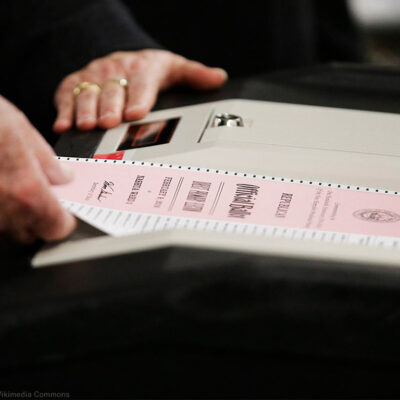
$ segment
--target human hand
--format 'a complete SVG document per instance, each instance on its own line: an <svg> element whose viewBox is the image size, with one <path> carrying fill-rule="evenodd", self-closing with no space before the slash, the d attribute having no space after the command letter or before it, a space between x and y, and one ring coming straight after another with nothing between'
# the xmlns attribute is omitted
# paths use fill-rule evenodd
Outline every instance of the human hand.
<svg viewBox="0 0 400 400"><path fill-rule="evenodd" d="M53 150L31 124L22 112L0 95L0 232L10 234L19 241L27 243L31 242L38 238L50 241L64 238L75 228L76 222L74 217L63 209L61 205L51 190L50 185L68 183L73 176L56 160Z"/></svg>
<svg viewBox="0 0 400 400"><path fill-rule="evenodd" d="M85 130L90 130L98 126L104 129L109 129L118 125L123 119L132 120L143 118L151 109L156 101L159 91L177 85L186 85L201 90L208 90L220 87L227 80L227 75L224 70L217 68L211 68L197 62L188 60L183 57L164 50L143 50L128 52L117 52L95 60L82 69L66 77L61 83L56 91L55 99L58 115L53 127L56 132L62 132L71 128L75 123L78 129ZM73 92L75 88L83 82L95 83L82 91L76 97ZM126 90L117 81L123 77L129 82Z"/></svg>

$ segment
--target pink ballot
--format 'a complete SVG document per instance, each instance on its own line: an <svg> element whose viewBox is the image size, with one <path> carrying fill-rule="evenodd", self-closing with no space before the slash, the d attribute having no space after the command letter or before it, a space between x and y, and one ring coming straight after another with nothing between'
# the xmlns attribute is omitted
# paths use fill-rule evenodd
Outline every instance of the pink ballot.
<svg viewBox="0 0 400 400"><path fill-rule="evenodd" d="M80 216L84 214L89 222L101 211L106 219L105 209L120 211L126 220L128 214L153 216L158 221L162 218L175 218L199 221L215 221L225 226L238 226L245 224L305 230L392 237L400 238L400 197L397 192L318 182L313 182L191 167L173 166L141 162L60 158L60 162L68 164L75 172L75 179L67 185L54 187L55 194L70 208L79 204ZM101 220L103 227L115 219L108 216L109 222Z"/></svg>

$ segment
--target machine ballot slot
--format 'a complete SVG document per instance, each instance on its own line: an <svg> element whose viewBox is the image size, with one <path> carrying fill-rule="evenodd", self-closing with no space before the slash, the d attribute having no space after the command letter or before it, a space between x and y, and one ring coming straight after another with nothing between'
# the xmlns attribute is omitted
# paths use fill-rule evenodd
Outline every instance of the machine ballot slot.
<svg viewBox="0 0 400 400"><path fill-rule="evenodd" d="M180 118L169 119L137 124L131 124L128 128L119 145L117 151L127 150L152 146L169 143L175 132L180 119Z"/></svg>

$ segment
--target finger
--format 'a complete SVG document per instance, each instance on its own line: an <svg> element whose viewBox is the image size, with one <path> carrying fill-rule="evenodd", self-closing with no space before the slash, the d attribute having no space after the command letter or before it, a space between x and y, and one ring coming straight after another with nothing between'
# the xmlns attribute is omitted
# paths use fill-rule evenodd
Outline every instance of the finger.
<svg viewBox="0 0 400 400"><path fill-rule="evenodd" d="M28 187L28 193L30 190L30 198L28 202L28 208L18 214L23 215L25 214L28 222L25 225L26 229L35 236L47 241L53 241L62 239L69 235L76 227L76 220L70 213L63 209L59 201L51 191L49 186L45 184L40 185L40 187L32 188ZM28 218L28 213L30 214Z"/></svg>
<svg viewBox="0 0 400 400"><path fill-rule="evenodd" d="M98 122L100 127L104 129L109 129L116 126L121 123L125 101L125 88L123 87L117 82L110 80L103 83L102 91L100 95L99 104L99 118Z"/></svg>
<svg viewBox="0 0 400 400"><path fill-rule="evenodd" d="M59 202L51 190L46 180L37 163L33 162L26 174L26 179L18 184L13 190L12 198L13 210L11 214L12 220L10 224L12 230L22 236L25 231L32 234L35 237L50 241L55 240L59 240L65 237L73 231L76 225L75 219L71 214L64 210Z"/></svg>
<svg viewBox="0 0 400 400"><path fill-rule="evenodd" d="M25 137L28 145L28 149L33 153L33 159L37 160L41 169L47 178L48 182L53 185L65 184L71 181L73 177L72 170L57 160L56 156L52 148L33 126L27 120L22 123L26 126L20 128L20 131L25 133Z"/></svg>
<svg viewBox="0 0 400 400"><path fill-rule="evenodd" d="M35 242L36 237L30 232L26 230L22 231L13 231L11 232L11 236L17 241L24 244L31 244Z"/></svg>
<svg viewBox="0 0 400 400"><path fill-rule="evenodd" d="M36 218L33 223L32 228L32 232L38 237L48 241L55 241L60 240L68 236L75 230L77 223L74 216L62 208L61 204L49 193L44 200L46 207L40 214L40 212L36 214Z"/></svg>
<svg viewBox="0 0 400 400"><path fill-rule="evenodd" d="M187 85L193 88L201 90L208 90L215 89L223 85L229 77L226 71L220 68L210 68L199 62L188 60L182 57L177 56L171 68L171 71L165 85L167 87L177 84L182 85Z"/></svg>
<svg viewBox="0 0 400 400"><path fill-rule="evenodd" d="M99 96L99 92L96 88L96 86L90 86L82 91L79 95L77 95L75 100L76 106L75 115L76 113L76 126L81 130L87 130L94 129L97 124L97 112Z"/></svg>
<svg viewBox="0 0 400 400"><path fill-rule="evenodd" d="M42 199L43 203L47 208L36 208L27 210L21 214L28 218L28 213L31 213L31 217L27 223L26 219L13 228L14 235L18 237L18 240L26 242L32 239L29 238L39 238L48 241L55 241L63 239L72 233L75 229L77 224L75 218L70 213L63 209L57 199L53 198L50 194L46 194Z"/></svg>
<svg viewBox="0 0 400 400"><path fill-rule="evenodd" d="M155 103L160 89L165 76L166 71L159 65L152 63L147 69L143 69L132 74L129 78L129 84L127 92L127 100L124 115L125 119L130 120L141 119L149 112Z"/></svg>
<svg viewBox="0 0 400 400"><path fill-rule="evenodd" d="M66 165L60 162L56 157L55 153L45 140L37 133L36 143L34 143L35 148L34 152L37 159L39 163L41 168L47 179L49 184L54 185L60 185L68 183L72 180L74 175L72 170Z"/></svg>
<svg viewBox="0 0 400 400"><path fill-rule="evenodd" d="M70 129L73 125L74 103L73 96L68 94L64 95L58 103L57 107L58 111L57 113L57 117L53 125L53 130L57 133L61 133Z"/></svg>
<svg viewBox="0 0 400 400"><path fill-rule="evenodd" d="M10 226L7 232L12 237L17 241L24 244L30 244L34 242L36 238L34 234L28 229L25 227L26 221L22 221L16 220L12 222L14 223L9 225Z"/></svg>
<svg viewBox="0 0 400 400"><path fill-rule="evenodd" d="M11 230L11 229L5 232L7 236L11 236L14 240L20 243L27 245L34 243L36 238L33 234L25 230Z"/></svg>
<svg viewBox="0 0 400 400"><path fill-rule="evenodd" d="M73 91L76 86L80 83L80 77L77 75L70 75L61 83L56 92L55 98L55 102L57 110L57 117L53 125L53 130L58 133L64 132L72 127L74 120L74 98Z"/></svg>
<svg viewBox="0 0 400 400"><path fill-rule="evenodd" d="M35 239L35 235L26 228L28 219L26 215L20 215L16 203L2 204L3 212L0 225L0 231L2 235L6 234L10 236L15 240L22 243L27 244L31 244Z"/></svg>

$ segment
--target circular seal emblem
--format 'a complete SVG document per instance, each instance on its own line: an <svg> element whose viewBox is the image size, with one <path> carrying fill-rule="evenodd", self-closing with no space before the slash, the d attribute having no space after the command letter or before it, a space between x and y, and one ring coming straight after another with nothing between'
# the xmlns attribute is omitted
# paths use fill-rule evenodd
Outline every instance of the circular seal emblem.
<svg viewBox="0 0 400 400"><path fill-rule="evenodd" d="M353 216L361 220L369 222L384 223L392 223L400 221L400 215L397 214L391 211L378 209L362 209L354 212Z"/></svg>

